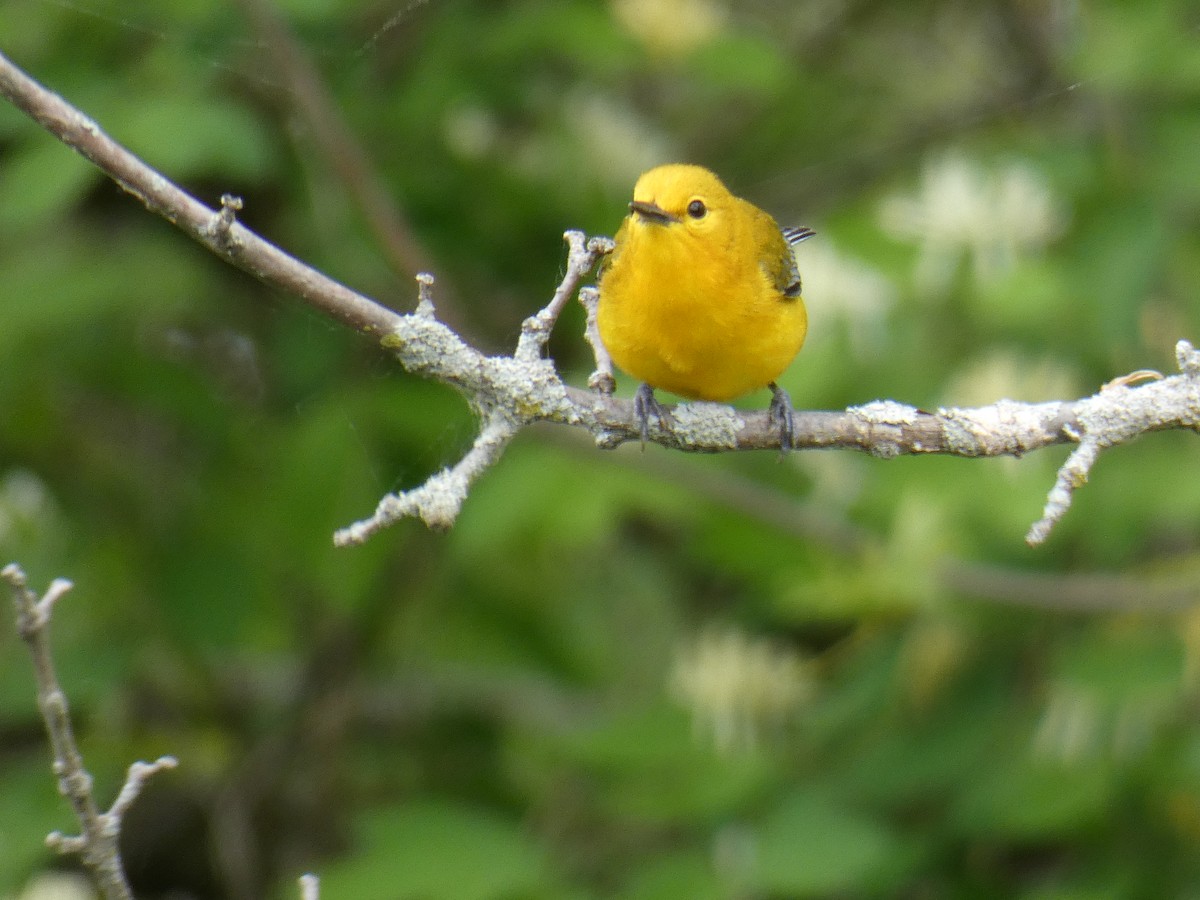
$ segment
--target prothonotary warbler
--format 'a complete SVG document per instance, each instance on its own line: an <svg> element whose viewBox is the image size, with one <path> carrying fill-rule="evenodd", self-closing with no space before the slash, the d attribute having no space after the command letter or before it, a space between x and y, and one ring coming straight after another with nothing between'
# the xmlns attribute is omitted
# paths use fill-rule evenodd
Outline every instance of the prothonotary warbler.
<svg viewBox="0 0 1200 900"><path fill-rule="evenodd" d="M668 416L653 395L657 387L689 399L726 401L764 387L772 388L771 419L780 426L781 448L790 450L793 440L792 406L787 393L775 383L799 351L807 333L807 318L793 246L815 233L809 228L781 228L769 214L731 193L714 173L697 165L671 164L649 170L636 181L629 213L615 236L615 247L600 272L598 326L603 342L616 365L642 382L634 401L644 444L651 414L667 425Z"/></svg>

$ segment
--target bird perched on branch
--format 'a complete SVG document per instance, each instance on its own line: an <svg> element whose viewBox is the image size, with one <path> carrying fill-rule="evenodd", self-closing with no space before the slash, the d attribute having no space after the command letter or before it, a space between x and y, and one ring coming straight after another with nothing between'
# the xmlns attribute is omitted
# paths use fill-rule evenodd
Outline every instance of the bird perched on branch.
<svg viewBox="0 0 1200 900"><path fill-rule="evenodd" d="M800 349L807 332L807 315L801 296L801 281L792 247L815 233L809 228L781 228L769 214L731 193L713 172L695 165L671 164L649 170L637 180L629 213L615 237L615 247L600 272L597 322L603 342L616 365L642 382L635 396L635 411L645 443L651 414L666 426L670 419L653 394L657 387L689 399L726 401L767 386L773 390L769 416L780 428L781 448L790 449L793 439L791 398L775 383Z"/></svg>

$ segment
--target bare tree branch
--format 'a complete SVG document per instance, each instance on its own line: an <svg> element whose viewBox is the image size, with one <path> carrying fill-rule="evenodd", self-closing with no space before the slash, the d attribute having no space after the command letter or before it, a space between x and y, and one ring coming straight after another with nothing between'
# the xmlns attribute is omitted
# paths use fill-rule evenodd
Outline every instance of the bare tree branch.
<svg viewBox="0 0 1200 900"><path fill-rule="evenodd" d="M56 95L35 82L0 53L0 93L52 134L84 156L152 211L160 215L218 255L261 280L299 296L315 308L364 333L382 335L391 331L397 314L304 265L235 222L204 205L107 136L94 121Z"/></svg>
<svg viewBox="0 0 1200 900"><path fill-rule="evenodd" d="M29 647L34 666L39 707L48 733L54 757L53 770L58 779L60 792L68 799L83 830L79 836L67 836L55 831L46 837L47 845L63 854L78 854L106 897L118 900L132 900L133 896L125 877L119 851L119 837L123 818L150 777L159 771L176 767L176 759L165 756L152 763L136 762L130 766L125 784L108 812L100 813L94 797L92 777L86 770L74 736L67 699L59 684L52 660L48 632L53 606L73 585L66 579L56 579L40 599L29 589L25 573L17 564L8 564L0 573L10 587L15 607L18 634Z"/></svg>
<svg viewBox="0 0 1200 900"><path fill-rule="evenodd" d="M361 543L373 534L404 518L417 516L434 529L449 528L456 519L470 487L479 476L499 459L507 445L523 426L541 417L523 418L506 402L496 403L491 392L472 389L473 385L466 389L482 419L481 427L470 451L455 465L432 476L421 487L399 494L388 494L383 498L372 517L335 532L334 543L339 546ZM594 266L600 255L610 249L605 242L594 239L588 242L581 232L567 232L565 238L569 246L567 272L549 304L537 314L526 319L513 357L482 359L478 361L493 368L493 382L516 388L512 380L533 379L559 398L564 401L566 389L544 356L553 326L581 280ZM420 297L416 316L435 324L432 297L433 277L425 275L418 277ZM468 362L466 345L460 343L463 362Z"/></svg>
<svg viewBox="0 0 1200 900"><path fill-rule="evenodd" d="M989 565L975 561L946 560L936 567L936 576L941 584L957 594L986 602L1055 612L1088 614L1137 610L1139 615L1176 615L1182 610L1195 608L1200 583L1192 572L1158 571L1140 575L1116 574L1109 572L1049 572L1025 571L1010 567Z"/></svg>
<svg viewBox="0 0 1200 900"><path fill-rule="evenodd" d="M204 206L108 137L93 121L27 76L0 54L0 93L57 137L80 152L151 209L226 260L273 286L289 291L322 312L379 340L408 371L454 385L482 419L478 438L462 460L413 490L384 497L373 516L336 533L337 544L357 543L399 519L414 516L439 529L452 524L472 483L499 458L512 437L524 426L541 421L586 428L599 448L611 448L641 437L630 402L610 396L611 365L594 330L595 296L585 291L582 298L590 308L588 337L596 351L597 371L590 382L599 393L566 385L545 353L547 337L565 303L611 243L569 231L568 271L548 307L526 321L513 356L487 356L471 346L434 316L431 277L421 276L417 310L401 315L311 269L236 222L237 198L223 198L220 212ZM841 411L795 412L795 449L857 449L882 458L931 453L971 457L1022 454L1056 444L1073 443L1080 445L1060 472L1041 519L1030 531L1026 541L1039 544L1068 509L1072 493L1085 479L1100 452L1146 432L1168 429L1197 429L1200 418L1200 358L1187 341L1176 346L1182 374L1139 386L1117 380L1093 396L1073 401L1027 404L1006 400L975 409L945 408L932 413L892 401L879 401ZM779 448L779 434L764 411L748 412L717 404L691 403L672 408L670 428L653 422L649 438L665 447L697 452Z"/></svg>

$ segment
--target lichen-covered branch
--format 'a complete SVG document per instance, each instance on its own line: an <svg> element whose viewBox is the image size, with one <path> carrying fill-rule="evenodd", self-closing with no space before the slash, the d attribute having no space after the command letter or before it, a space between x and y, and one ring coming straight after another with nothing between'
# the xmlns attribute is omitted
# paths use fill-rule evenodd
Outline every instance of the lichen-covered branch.
<svg viewBox="0 0 1200 900"><path fill-rule="evenodd" d="M56 831L47 836L46 844L62 854L78 854L105 897L132 900L133 895L125 878L118 847L122 820L148 779L157 772L177 765L173 757L163 757L152 763L136 762L130 766L126 781L112 807L101 813L94 798L92 777L86 770L74 736L67 699L57 679L49 643L48 630L54 605L73 585L64 579L55 580L40 600L28 586L26 575L18 565L10 564L0 571L0 576L10 587L15 607L18 634L28 646L35 670L38 704L53 751L53 771L58 780L60 791L70 802L81 827L80 835L68 837Z"/></svg>
<svg viewBox="0 0 1200 900"><path fill-rule="evenodd" d="M612 366L594 327L596 292L580 285L612 242L568 231L568 271L546 307L526 321L512 356L486 356L436 317L431 276L419 275L419 302L412 313L399 314L306 266L235 221L241 200L224 196L219 209L209 209L108 137L92 120L32 80L0 54L0 93L57 137L80 152L151 209L226 260L274 286L295 294L317 309L379 340L407 370L457 387L480 416L480 433L462 461L434 475L422 486L383 498L373 516L336 533L338 544L357 543L397 520L416 516L435 528L451 526L473 482L498 459L513 436L526 425L544 421L588 430L599 447L610 448L642 437L630 402L612 396ZM1067 510L1073 490L1083 483L1099 452L1145 432L1171 428L1196 429L1200 411L1196 355L1190 344L1179 342L1181 374L1138 386L1119 380L1097 394L1080 400L1033 404L1004 400L974 409L950 408L929 412L892 401L878 401L840 411L796 411L793 445L796 449L856 449L881 457L933 453L972 457L1022 454L1056 444L1080 444L1060 473L1041 520L1029 531L1029 543L1039 543ZM654 421L648 438L662 446L695 452L779 448L779 433L765 411L749 412L722 405L694 403L672 407L668 427ZM566 303L577 294L590 313L586 337L595 352L596 370L587 390L565 384L545 350L552 329Z"/></svg>
<svg viewBox="0 0 1200 900"><path fill-rule="evenodd" d="M1139 372L1110 382L1099 393L1076 404L1075 422L1067 426L1069 435L1080 443L1060 469L1056 481L1049 494L1042 518L1031 527L1026 537L1027 544L1036 545L1044 541L1052 528L1069 510L1074 491L1085 483L1101 451L1152 431L1179 428L1197 430L1200 425L1200 354L1188 341L1180 340L1176 346L1176 359L1182 374L1164 379L1156 373ZM1136 382L1145 380L1146 375L1154 376L1149 383L1135 388Z"/></svg>
<svg viewBox="0 0 1200 900"><path fill-rule="evenodd" d="M473 483L484 471L496 462L509 442L519 429L519 425L499 416L489 416L470 450L455 466L444 469L429 478L419 487L397 494L386 494L373 515L336 532L333 540L337 547L362 543L375 533L405 518L418 517L431 529L444 530L452 526Z"/></svg>

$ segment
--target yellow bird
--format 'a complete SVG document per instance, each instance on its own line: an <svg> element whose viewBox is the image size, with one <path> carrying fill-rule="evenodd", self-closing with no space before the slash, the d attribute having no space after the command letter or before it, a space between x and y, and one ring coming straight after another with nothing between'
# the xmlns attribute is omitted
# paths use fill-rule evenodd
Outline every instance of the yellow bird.
<svg viewBox="0 0 1200 900"><path fill-rule="evenodd" d="M781 228L769 214L731 193L714 173L696 165L672 164L648 170L637 180L629 213L615 236L615 247L600 272L598 326L603 342L616 365L642 382L635 396L635 412L645 442L650 414L667 426L668 416L653 394L657 387L690 399L724 402L766 386L772 389L771 420L779 424L782 449L790 449L793 436L792 406L788 395L775 382L800 350L807 332L807 315L801 296L801 280L791 247L815 233L810 228Z"/></svg>

